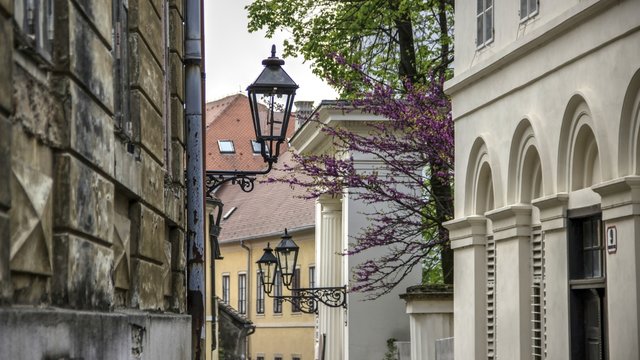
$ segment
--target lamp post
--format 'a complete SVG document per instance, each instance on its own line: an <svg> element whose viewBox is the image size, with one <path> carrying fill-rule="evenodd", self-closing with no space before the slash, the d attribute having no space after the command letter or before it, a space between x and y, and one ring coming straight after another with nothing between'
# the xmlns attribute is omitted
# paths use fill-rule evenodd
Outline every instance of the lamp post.
<svg viewBox="0 0 640 360"><path fill-rule="evenodd" d="M259 269L260 276L259 280L265 293L270 297L279 300L287 301L299 307L302 312L317 314L318 308L318 301L329 307L340 307L347 308L346 297L346 286L336 287L298 288L292 288L291 286L296 266L299 249L286 229L279 244L275 247L276 255L274 256L273 251L268 244L264 251L263 255L257 262ZM271 295L273 288L277 276L281 276L282 283L291 291L292 295L287 296L283 295Z"/></svg>
<svg viewBox="0 0 640 360"><path fill-rule="evenodd" d="M276 56L275 44L271 49L271 56L261 62L265 67L256 80L247 89L253 124L256 135L256 142L260 144L260 152L268 167L262 171L210 170L205 171L205 191L207 202L215 206L216 214L210 214L210 243L212 251L211 260L211 288L215 290L214 261L221 259L218 244L218 238L221 229L220 224L222 218L223 204L214 194L215 190L224 183L228 182L239 185L243 191L248 192L253 190L256 176L270 172L279 155L279 147L286 139L286 134L296 91L299 87L282 68L285 62ZM269 247L269 252L273 258L266 261L267 264L271 264L274 257ZM212 344L212 350L216 347L215 338ZM272 270L274 275L276 270L274 266Z"/></svg>
<svg viewBox="0 0 640 360"><path fill-rule="evenodd" d="M265 67L256 80L247 89L253 124L256 135L256 142L260 144L261 154L268 167L263 171L240 171L206 170L206 196L211 198L216 188L226 182L230 182L239 185L243 191L248 192L252 191L254 187L255 176L268 173L272 168L273 163L277 162L280 146L286 139L286 134L296 91L299 87L281 67L285 62L277 57L275 45L272 45L271 56L261 62Z"/></svg>

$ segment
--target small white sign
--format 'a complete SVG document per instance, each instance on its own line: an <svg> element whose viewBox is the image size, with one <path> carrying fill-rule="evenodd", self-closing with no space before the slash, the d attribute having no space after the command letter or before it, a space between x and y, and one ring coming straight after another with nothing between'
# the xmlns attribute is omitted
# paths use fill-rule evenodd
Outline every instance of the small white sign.
<svg viewBox="0 0 640 360"><path fill-rule="evenodd" d="M607 247L608 253L615 253L617 250L617 230L615 226L608 226L606 232Z"/></svg>

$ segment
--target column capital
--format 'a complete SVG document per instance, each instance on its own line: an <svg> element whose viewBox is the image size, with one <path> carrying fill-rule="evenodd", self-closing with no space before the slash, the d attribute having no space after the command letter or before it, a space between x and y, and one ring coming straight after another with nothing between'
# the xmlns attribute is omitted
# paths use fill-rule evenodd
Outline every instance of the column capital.
<svg viewBox="0 0 640 360"><path fill-rule="evenodd" d="M601 205L603 220L607 220L636 215L640 215L640 176L633 175L612 180L593 186L591 189L601 196Z"/></svg>
<svg viewBox="0 0 640 360"><path fill-rule="evenodd" d="M477 245L484 246L486 243L486 237L487 233L486 228L486 223L487 219L483 216L477 215L472 215L465 217L452 220L444 223L443 226L449 230L449 236L451 243L451 248L454 249Z"/></svg>
<svg viewBox="0 0 640 360"><path fill-rule="evenodd" d="M511 239L521 237L529 237L531 233L531 222L532 206L528 204L516 204L493 210L485 213L485 216L492 221L494 236L494 240L500 240Z"/></svg>
<svg viewBox="0 0 640 360"><path fill-rule="evenodd" d="M322 207L322 212L329 211L342 211L342 196L330 195L326 194L318 197L317 201Z"/></svg>
<svg viewBox="0 0 640 360"><path fill-rule="evenodd" d="M562 229L566 227L565 220L569 197L567 193L564 192L535 199L531 203L540 210L540 220L542 224L542 230L547 231Z"/></svg>

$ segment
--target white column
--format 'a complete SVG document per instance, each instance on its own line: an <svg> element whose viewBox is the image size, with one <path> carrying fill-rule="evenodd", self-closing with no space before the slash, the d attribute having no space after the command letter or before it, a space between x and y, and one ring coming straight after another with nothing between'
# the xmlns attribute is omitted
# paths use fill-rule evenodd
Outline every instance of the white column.
<svg viewBox="0 0 640 360"><path fill-rule="evenodd" d="M495 282L495 333L496 359L529 359L531 355L531 289L532 285L531 270L531 221L532 209L531 205L520 204L493 210L484 215L492 221L493 237L496 245L495 256L496 269Z"/></svg>
<svg viewBox="0 0 640 360"><path fill-rule="evenodd" d="M486 357L486 251L487 221L484 217L475 215L448 222L444 224L450 232L451 247L454 251L454 356L456 360L481 359Z"/></svg>
<svg viewBox="0 0 640 360"><path fill-rule="evenodd" d="M337 287L343 285L341 280L342 276L343 260L341 254L343 249L341 245L342 237L342 204L340 198L335 198L328 196L322 196L318 199L320 206L320 223L318 227L320 234L317 246L318 251L317 255L318 259L317 269L318 287ZM318 326L319 336L325 335L325 359L341 360L343 356L344 317L342 308L331 308L319 303L319 322Z"/></svg>
<svg viewBox="0 0 640 360"><path fill-rule="evenodd" d="M570 341L569 333L568 268L567 238L566 227L566 214L568 202L568 194L563 193L553 195L537 199L532 202L540 211L540 218L543 234L544 250L544 264L545 310L544 319L546 332L544 337L546 352L549 359L570 359L570 353L569 347Z"/></svg>

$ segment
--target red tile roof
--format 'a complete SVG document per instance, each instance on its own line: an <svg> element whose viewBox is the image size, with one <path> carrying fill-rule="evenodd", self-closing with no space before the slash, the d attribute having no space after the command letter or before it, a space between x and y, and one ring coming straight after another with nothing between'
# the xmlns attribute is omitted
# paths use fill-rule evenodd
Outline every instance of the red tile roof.
<svg viewBox="0 0 640 360"><path fill-rule="evenodd" d="M255 135L248 98L243 94L235 94L206 104L206 166L207 170L245 170L254 171L264 169L266 165L261 155L253 153L251 140L255 140ZM230 140L234 142L235 153L229 154L219 153L218 140ZM295 123L292 115L287 134L293 134ZM280 148L281 153L287 152L288 144L283 143Z"/></svg>

